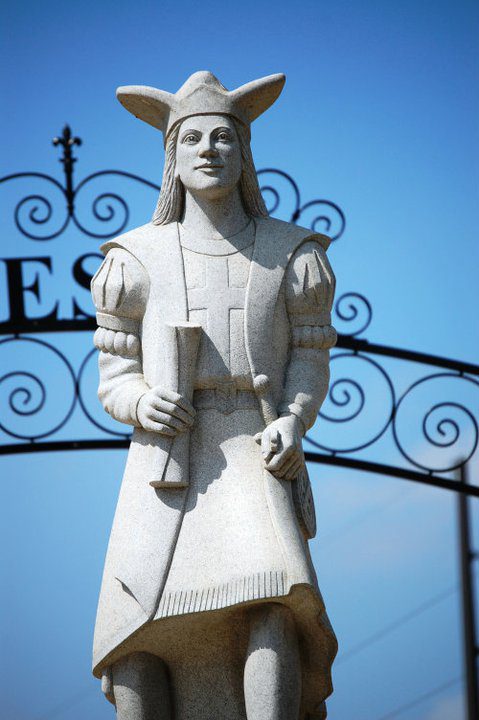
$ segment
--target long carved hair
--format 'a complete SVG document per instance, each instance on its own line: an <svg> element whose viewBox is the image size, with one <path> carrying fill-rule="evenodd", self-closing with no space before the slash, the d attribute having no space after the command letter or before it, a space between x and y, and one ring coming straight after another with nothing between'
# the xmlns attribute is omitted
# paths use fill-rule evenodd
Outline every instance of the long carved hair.
<svg viewBox="0 0 479 720"><path fill-rule="evenodd" d="M180 127L180 123L172 131L167 140L165 151L165 162L161 189L158 201L152 220L154 225L162 225L181 220L184 208L185 190L181 180L175 176L176 156L176 148ZM248 215L258 217L269 215L260 191L251 151L248 130L241 124L233 119L240 145L242 161L242 171L239 186L244 209Z"/></svg>

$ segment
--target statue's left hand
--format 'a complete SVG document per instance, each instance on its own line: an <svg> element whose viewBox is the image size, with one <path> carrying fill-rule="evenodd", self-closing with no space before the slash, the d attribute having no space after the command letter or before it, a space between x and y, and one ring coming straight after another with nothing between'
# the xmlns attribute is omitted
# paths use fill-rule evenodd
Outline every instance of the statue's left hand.
<svg viewBox="0 0 479 720"><path fill-rule="evenodd" d="M261 449L266 469L279 478L283 478L287 480L295 480L304 463L304 454L302 446L301 421L293 414L279 418L265 428L261 437Z"/></svg>

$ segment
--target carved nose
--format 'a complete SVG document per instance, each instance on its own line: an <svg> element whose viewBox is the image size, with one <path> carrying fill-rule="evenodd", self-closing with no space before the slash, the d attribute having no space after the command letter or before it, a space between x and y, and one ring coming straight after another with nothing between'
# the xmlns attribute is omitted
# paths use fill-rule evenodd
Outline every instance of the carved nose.
<svg viewBox="0 0 479 720"><path fill-rule="evenodd" d="M210 145L202 147L199 152L199 156L203 158L215 157L218 155L218 151L213 147Z"/></svg>

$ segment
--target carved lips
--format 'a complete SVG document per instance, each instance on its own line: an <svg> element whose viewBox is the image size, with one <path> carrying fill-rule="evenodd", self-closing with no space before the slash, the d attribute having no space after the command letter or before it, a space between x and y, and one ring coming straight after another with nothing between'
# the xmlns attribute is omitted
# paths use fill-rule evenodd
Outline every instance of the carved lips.
<svg viewBox="0 0 479 720"><path fill-rule="evenodd" d="M209 170L216 170L221 169L225 166L224 165L216 164L205 164L198 166L194 169Z"/></svg>

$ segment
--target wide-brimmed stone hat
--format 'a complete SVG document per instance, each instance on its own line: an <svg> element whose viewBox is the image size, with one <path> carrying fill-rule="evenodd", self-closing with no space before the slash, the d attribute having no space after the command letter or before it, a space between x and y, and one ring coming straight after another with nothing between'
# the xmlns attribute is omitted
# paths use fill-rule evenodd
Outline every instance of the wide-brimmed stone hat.
<svg viewBox="0 0 479 720"><path fill-rule="evenodd" d="M119 87L116 93L119 100L129 112L163 132L165 141L173 128L186 117L210 114L222 114L232 116L249 128L250 124L273 104L280 94L285 82L285 75L275 74L254 80L232 91L228 91L210 71L199 71L190 76L178 91L174 94L153 87L133 85Z"/></svg>

